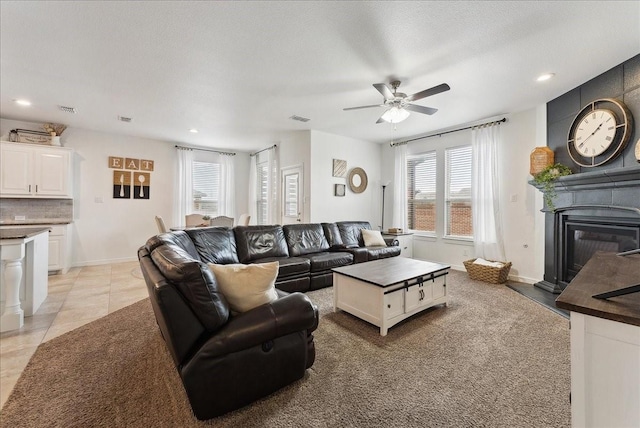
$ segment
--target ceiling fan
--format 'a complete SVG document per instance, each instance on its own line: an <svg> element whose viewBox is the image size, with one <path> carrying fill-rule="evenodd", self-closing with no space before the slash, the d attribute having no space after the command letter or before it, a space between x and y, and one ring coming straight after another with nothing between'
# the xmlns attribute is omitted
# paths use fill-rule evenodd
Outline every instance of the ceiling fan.
<svg viewBox="0 0 640 428"><path fill-rule="evenodd" d="M411 102L450 90L449 84L444 83L408 96L402 92L397 92L397 88L400 86L401 82L397 80L391 82L391 89L386 83L377 83L372 85L383 95L384 99L382 104L369 105L356 107L344 108L343 111L377 107L388 107L387 111L375 122L378 123L386 122L393 123L398 123L406 119L409 115L411 111L431 115L438 111L437 109L413 104Z"/></svg>

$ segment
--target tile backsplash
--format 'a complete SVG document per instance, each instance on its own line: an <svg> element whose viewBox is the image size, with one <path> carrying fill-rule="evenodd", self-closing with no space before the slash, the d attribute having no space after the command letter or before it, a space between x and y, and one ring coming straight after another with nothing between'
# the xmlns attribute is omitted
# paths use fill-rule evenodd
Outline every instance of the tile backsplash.
<svg viewBox="0 0 640 428"><path fill-rule="evenodd" d="M69 199L37 199L15 198L2 198L0 201L0 221L5 224L17 222L21 223L38 222L42 222L49 219L53 222L71 222L73 219L73 200ZM24 220L16 220L16 216L24 216Z"/></svg>

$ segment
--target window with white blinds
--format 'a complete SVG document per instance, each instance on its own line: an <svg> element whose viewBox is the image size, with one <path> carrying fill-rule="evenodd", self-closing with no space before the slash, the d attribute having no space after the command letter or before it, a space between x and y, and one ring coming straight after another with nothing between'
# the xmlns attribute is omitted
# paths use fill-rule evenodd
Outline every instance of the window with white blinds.
<svg viewBox="0 0 640 428"><path fill-rule="evenodd" d="M220 172L221 171L220 164L216 163L199 161L193 161L192 166L192 183L193 193L192 197L193 203L192 208L192 212L211 216L218 216L218 212L220 192L220 183L221 179Z"/></svg>
<svg viewBox="0 0 640 428"><path fill-rule="evenodd" d="M422 154L407 156L407 189L408 197L407 202L408 228L412 230L417 230L435 233L436 227L436 151L431 151Z"/></svg>
<svg viewBox="0 0 640 428"><path fill-rule="evenodd" d="M268 223L268 211L269 207L268 198L268 185L269 179L268 162L256 164L257 169L256 174L257 190L256 188L257 204L257 225L263 225Z"/></svg>
<svg viewBox="0 0 640 428"><path fill-rule="evenodd" d="M473 238L471 193L471 186L472 150L471 145L451 148L445 150L445 209L446 225L445 236L468 237Z"/></svg>

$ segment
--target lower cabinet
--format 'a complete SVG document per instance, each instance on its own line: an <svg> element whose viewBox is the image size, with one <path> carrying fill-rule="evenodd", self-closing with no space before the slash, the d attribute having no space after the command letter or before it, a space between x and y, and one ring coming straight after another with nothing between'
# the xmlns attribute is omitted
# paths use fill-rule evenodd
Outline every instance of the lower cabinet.
<svg viewBox="0 0 640 428"><path fill-rule="evenodd" d="M382 233L383 237L392 237L398 240L401 250L400 257L413 258L413 234L411 233L394 234L388 233Z"/></svg>

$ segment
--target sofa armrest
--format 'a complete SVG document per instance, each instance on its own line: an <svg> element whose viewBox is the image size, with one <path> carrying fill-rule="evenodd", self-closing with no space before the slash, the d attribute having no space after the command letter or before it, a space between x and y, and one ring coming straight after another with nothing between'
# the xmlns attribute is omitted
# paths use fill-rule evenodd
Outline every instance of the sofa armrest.
<svg viewBox="0 0 640 428"><path fill-rule="evenodd" d="M197 354L205 355L210 358L235 352L256 346L268 341L294 332L306 330L310 333L316 329L318 324L318 309L305 294L297 292L283 297L270 303L265 304L231 318L226 325L210 337Z"/></svg>
<svg viewBox="0 0 640 428"><path fill-rule="evenodd" d="M389 246L399 246L399 240L395 237L383 237L384 240L388 247Z"/></svg>

